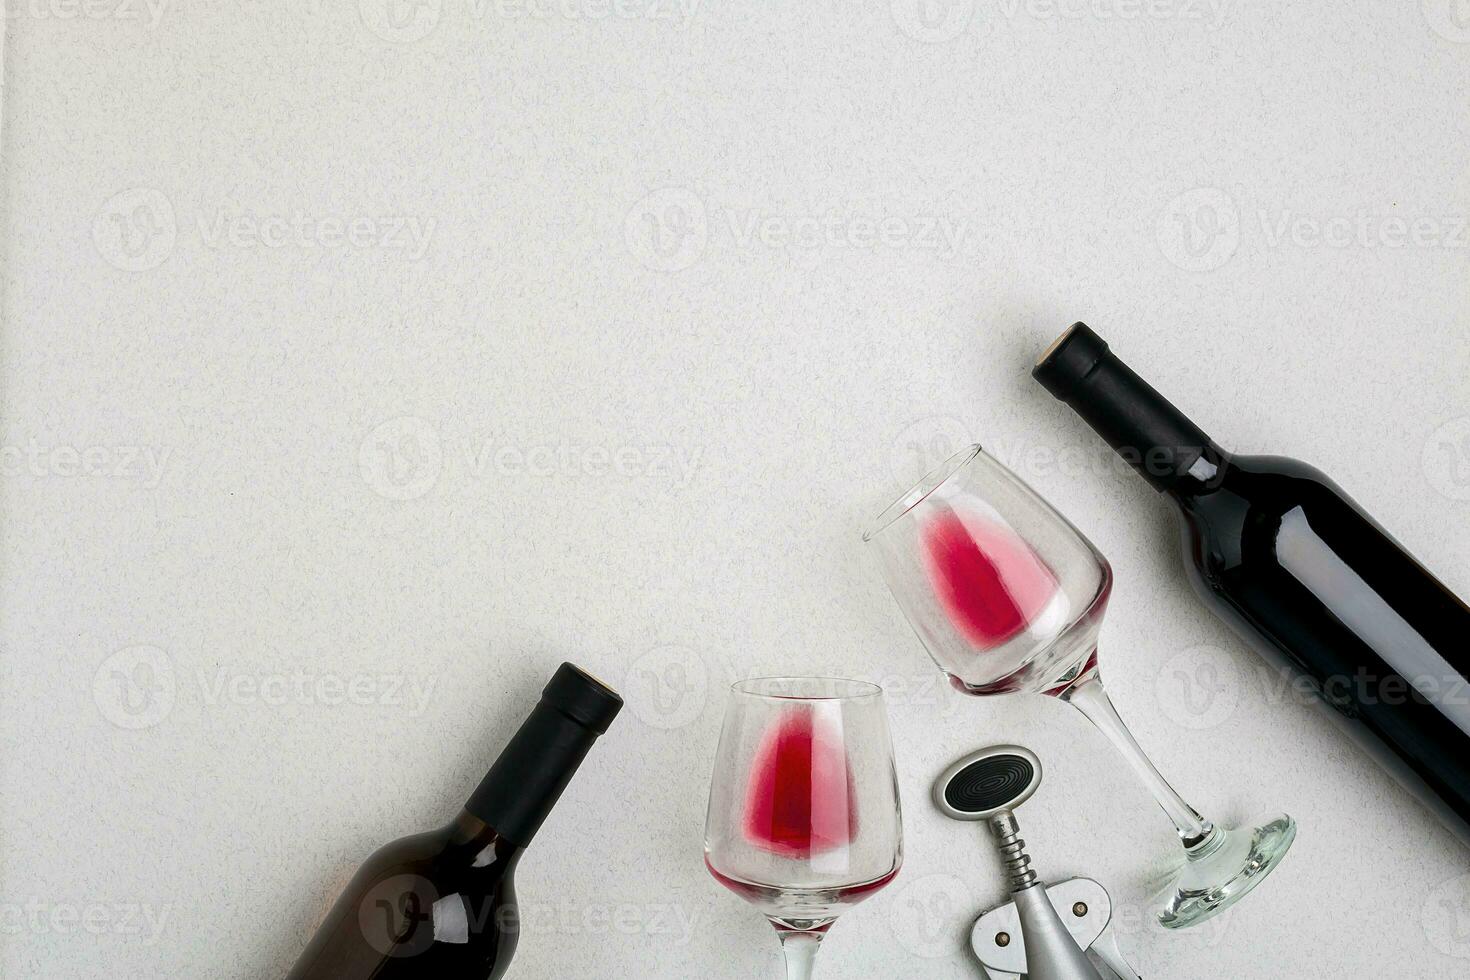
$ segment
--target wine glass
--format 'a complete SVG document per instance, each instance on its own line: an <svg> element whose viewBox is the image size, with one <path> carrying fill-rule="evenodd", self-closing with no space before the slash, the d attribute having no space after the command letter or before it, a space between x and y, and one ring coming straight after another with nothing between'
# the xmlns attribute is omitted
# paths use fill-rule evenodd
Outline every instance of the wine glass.
<svg viewBox="0 0 1470 980"><path fill-rule="evenodd" d="M1109 563L1078 530L1027 485L976 445L949 458L887 508L863 538L875 546L886 582L927 651L960 691L980 696L1022 692L1049 694L1077 707L1114 743L1176 826L1185 854L1184 866L1165 891L1158 917L1164 927L1180 928L1196 924L1241 899L1281 862L1296 834L1293 819L1281 815L1254 827L1227 830L1202 817L1159 774L1120 719L1103 687L1097 658L1097 639L1113 582Z"/></svg>
<svg viewBox="0 0 1470 980"><path fill-rule="evenodd" d="M818 946L837 917L893 880L902 864L901 813L882 689L866 682L826 678L761 678L735 683L725 717L712 780L705 834L705 863L714 878L764 913L777 931L786 959L788 980L809 980Z"/></svg>

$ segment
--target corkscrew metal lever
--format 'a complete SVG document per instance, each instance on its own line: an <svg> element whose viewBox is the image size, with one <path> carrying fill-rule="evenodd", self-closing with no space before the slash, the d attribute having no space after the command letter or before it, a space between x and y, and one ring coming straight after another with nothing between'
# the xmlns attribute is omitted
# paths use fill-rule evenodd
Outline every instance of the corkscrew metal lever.
<svg viewBox="0 0 1470 980"><path fill-rule="evenodd" d="M971 932L972 947L990 980L1105 980L1086 952L1089 948L1109 970L1124 980L1139 980L1139 975L1125 962L1110 929L1111 901L1104 887L1089 878L1073 878L1048 888L1032 868L1013 810L1032 796L1041 782L1042 767L1034 753L1020 746L999 745L967 755L954 763L937 779L932 793L936 807L954 820L987 822L1000 853L1009 879L1012 902L981 914Z"/></svg>

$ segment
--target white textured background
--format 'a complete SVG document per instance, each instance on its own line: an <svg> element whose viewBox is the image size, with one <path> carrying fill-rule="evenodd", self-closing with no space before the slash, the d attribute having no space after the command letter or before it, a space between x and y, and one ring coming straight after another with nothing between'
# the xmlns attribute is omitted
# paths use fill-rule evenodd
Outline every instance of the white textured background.
<svg viewBox="0 0 1470 980"><path fill-rule="evenodd" d="M1080 317L1226 445L1299 455L1327 469L1461 595L1470 594L1470 11L1463 0L1276 4L1199 0L946 0L772 5L653 0L110 0L9 0L5 73L0 682L0 974L9 978L275 977L285 970L346 876L377 843L448 819L563 657L602 673L631 701L521 865L530 922L515 977L776 977L777 943L756 913L709 881L699 861L704 800L727 682L752 672L835 671L887 684L907 809L907 866L895 885L837 925L819 966L825 977L975 977L959 928L1002 893L989 843L929 812L928 781L962 750L1018 739L1042 754L1049 777L1020 817L1044 875L1095 875L1116 893L1122 942L1146 977L1436 977L1470 972L1470 856L1267 672L1185 590L1166 508L1026 373L1038 350ZM862 551L857 532L909 477L972 436L985 442L1091 534L1119 572L1103 660L1118 706L1187 797L1226 820L1285 808L1303 825L1294 854L1257 894L1220 922L1177 936L1147 925L1144 882L1172 853L1168 823L1084 719L1045 700L963 701L943 688Z"/></svg>

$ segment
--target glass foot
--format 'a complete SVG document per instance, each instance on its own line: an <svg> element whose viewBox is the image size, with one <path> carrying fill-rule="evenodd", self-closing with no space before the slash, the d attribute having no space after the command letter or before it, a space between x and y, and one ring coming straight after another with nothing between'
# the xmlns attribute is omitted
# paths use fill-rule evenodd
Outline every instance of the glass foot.
<svg viewBox="0 0 1470 980"><path fill-rule="evenodd" d="M1257 827L1245 827L1228 830L1216 827L1203 841L1186 851L1186 864L1162 896L1162 906L1158 911L1159 922L1166 928L1179 929L1195 925L1226 909L1255 888L1284 858L1296 835L1295 820L1282 814Z"/></svg>

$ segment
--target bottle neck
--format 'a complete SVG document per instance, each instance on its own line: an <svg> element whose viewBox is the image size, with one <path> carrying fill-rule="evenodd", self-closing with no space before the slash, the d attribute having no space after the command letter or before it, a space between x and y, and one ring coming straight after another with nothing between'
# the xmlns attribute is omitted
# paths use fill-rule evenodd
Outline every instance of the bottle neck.
<svg viewBox="0 0 1470 980"><path fill-rule="evenodd" d="M1108 345L1085 325L1078 324L1055 343L1038 364L1032 374L1054 395L1071 407L1156 490L1189 495L1217 484L1229 455L1210 440L1206 433L1107 349Z"/></svg>
<svg viewBox="0 0 1470 980"><path fill-rule="evenodd" d="M1212 441L1207 441L1200 454L1185 472L1163 490L1184 509L1189 510L1199 501L1220 488L1231 465L1231 455Z"/></svg>
<svg viewBox="0 0 1470 980"><path fill-rule="evenodd" d="M448 847L464 855L476 867L487 867L493 865L502 869L513 867L524 848L502 836L498 830L466 810L461 810L445 830Z"/></svg>
<svg viewBox="0 0 1470 980"><path fill-rule="evenodd" d="M600 733L576 720L543 699L534 709L513 737L465 805L464 814L487 825L505 839L522 848L528 846L558 800Z"/></svg>

